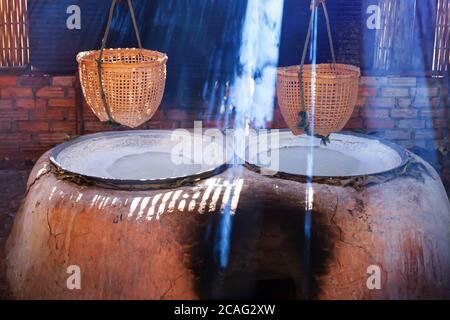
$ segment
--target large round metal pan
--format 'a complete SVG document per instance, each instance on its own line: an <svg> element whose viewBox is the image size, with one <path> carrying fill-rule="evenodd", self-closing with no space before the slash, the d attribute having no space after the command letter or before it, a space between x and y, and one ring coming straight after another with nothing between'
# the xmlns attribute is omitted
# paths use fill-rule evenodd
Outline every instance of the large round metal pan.
<svg viewBox="0 0 450 320"><path fill-rule="evenodd" d="M227 144L215 141L207 136L195 134L186 130L147 130L143 131L122 131L97 133L80 137L57 146L51 151L51 162L61 173L78 176L87 181L116 189L137 189L168 188L188 184L219 174L228 167L226 156L231 153L225 149Z"/></svg>
<svg viewBox="0 0 450 320"><path fill-rule="evenodd" d="M402 147L390 142L371 136L349 132L331 134L329 143L325 145L318 139L305 135L295 136L288 130L273 131L266 136L257 135L250 139L246 152L246 163L249 168L268 174L286 178L306 177L323 178L347 178L385 174L405 166L409 159L408 152ZM248 148L253 148L252 152Z"/></svg>

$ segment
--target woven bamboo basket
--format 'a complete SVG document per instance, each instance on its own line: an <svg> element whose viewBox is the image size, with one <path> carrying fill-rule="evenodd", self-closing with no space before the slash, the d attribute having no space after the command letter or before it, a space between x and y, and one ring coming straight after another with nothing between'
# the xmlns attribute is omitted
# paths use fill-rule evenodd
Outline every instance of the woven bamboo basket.
<svg viewBox="0 0 450 320"><path fill-rule="evenodd" d="M86 101L96 116L102 121L107 121L112 119L116 122L134 128L149 120L155 113L161 102L165 88L167 56L160 52L142 49L104 49L101 66L103 90L105 95L105 101L102 97L102 90L98 73L98 60L100 56L100 50L78 53L77 60L79 67L80 81ZM112 117L108 117L107 108L108 108ZM104 101L108 102L106 107Z"/></svg>
<svg viewBox="0 0 450 320"><path fill-rule="evenodd" d="M311 4L311 16L300 65L281 68L278 69L277 86L277 97L281 112L288 126L295 135L305 134L320 136L325 139L330 133L341 131L345 126L352 114L357 100L360 74L360 69L354 66L336 63L336 57L333 42L330 20L325 0L314 0ZM309 65L305 64L311 38L313 26L317 17L318 6L322 6L325 18L332 60L333 64L319 64Z"/></svg>
<svg viewBox="0 0 450 320"><path fill-rule="evenodd" d="M308 119L314 123L314 133L321 135L326 136L333 132L337 132L342 130L352 115L357 99L360 73L360 69L354 66L342 64L319 64L314 66L315 70L313 72L313 65L304 65L302 76L304 103ZM294 134L297 135L304 133L298 126L299 122L299 113L301 110L301 100L299 84L299 70L300 66L291 66L278 69L277 88L277 97L280 110L285 121Z"/></svg>

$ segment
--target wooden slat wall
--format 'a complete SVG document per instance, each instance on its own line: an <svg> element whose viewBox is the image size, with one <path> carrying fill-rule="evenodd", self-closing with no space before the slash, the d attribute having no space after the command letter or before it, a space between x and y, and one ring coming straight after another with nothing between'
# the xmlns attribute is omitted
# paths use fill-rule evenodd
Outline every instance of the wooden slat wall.
<svg viewBox="0 0 450 320"><path fill-rule="evenodd" d="M447 71L450 58L450 0L438 0L437 13L437 19L435 35L434 57L433 62L433 71Z"/></svg>
<svg viewBox="0 0 450 320"><path fill-rule="evenodd" d="M375 44L372 66L373 70L393 71L401 73L411 71L441 72L447 70L450 59L450 0L379 0L378 3L381 9L381 29L376 31Z"/></svg>
<svg viewBox="0 0 450 320"><path fill-rule="evenodd" d="M373 69L389 70L390 67L389 64L391 56L393 44L395 27L398 5L399 2L396 0L381 0L379 4L382 13L381 20L381 28L377 32L376 40L377 44L377 48L374 56Z"/></svg>
<svg viewBox="0 0 450 320"><path fill-rule="evenodd" d="M27 0L0 0L0 68L5 67L20 67L28 65L29 61L29 43L28 36L27 13Z"/></svg>

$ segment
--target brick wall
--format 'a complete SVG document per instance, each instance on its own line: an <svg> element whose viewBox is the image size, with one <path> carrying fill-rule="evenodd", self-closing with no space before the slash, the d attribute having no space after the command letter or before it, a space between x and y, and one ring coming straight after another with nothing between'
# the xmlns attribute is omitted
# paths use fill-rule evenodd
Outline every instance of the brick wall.
<svg viewBox="0 0 450 320"><path fill-rule="evenodd" d="M374 131L377 135L396 142L408 148L417 147L429 150L435 149L449 134L450 121L449 120L448 93L445 80L434 78L396 77L362 77L360 84L359 97L357 106L351 120L347 126L350 129L363 129L367 131Z"/></svg>
<svg viewBox="0 0 450 320"><path fill-rule="evenodd" d="M20 162L34 160L46 150L72 136L77 134L76 92L74 76L21 75L19 76L0 76L0 165L4 167ZM408 148L419 148L433 152L449 137L449 115L448 93L444 80L432 78L398 77L362 77L358 102L353 115L347 126L349 130L359 129L396 142ZM191 110L181 109L171 106L163 106L152 119L139 129L193 127L193 120L203 120L205 127L223 127L224 123L215 121L216 116L205 113L208 107L200 102ZM112 130L110 126L99 121L84 102L83 119L84 133ZM272 128L286 128L285 124L277 108L272 122L267 125ZM443 159L447 169L450 169L449 159Z"/></svg>
<svg viewBox="0 0 450 320"><path fill-rule="evenodd" d="M3 163L10 164L20 160L27 160L34 159L43 151L62 141L70 135L75 134L75 100L74 77L59 77L22 75L24 76L0 76L0 158Z"/></svg>
<svg viewBox="0 0 450 320"><path fill-rule="evenodd" d="M450 146L449 142L450 116L448 89L445 79L426 77L362 77L360 82L359 97L353 116L347 125L347 129L358 129L395 142L417 153L434 166L440 173L445 183L450 185L450 154L446 154Z"/></svg>

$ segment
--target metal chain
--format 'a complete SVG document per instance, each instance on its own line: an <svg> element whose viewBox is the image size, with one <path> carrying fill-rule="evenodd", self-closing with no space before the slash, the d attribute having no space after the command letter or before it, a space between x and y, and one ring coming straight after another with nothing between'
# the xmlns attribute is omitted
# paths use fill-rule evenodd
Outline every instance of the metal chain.
<svg viewBox="0 0 450 320"><path fill-rule="evenodd" d="M327 8L325 2L325 0L318 3L314 0L313 0L312 9L308 29L307 35L299 69L298 73L299 81L300 105L301 107L299 115L300 119L299 128L304 130L309 135L308 128L306 108L304 99L303 84L303 67L304 67L309 46L314 20L315 10L318 10L318 5L321 4L323 8L326 22L329 44L331 52L333 64L333 69L336 70L336 60L334 47L331 29L331 25L329 16Z"/></svg>
<svg viewBox="0 0 450 320"><path fill-rule="evenodd" d="M139 48L142 49L142 44L140 34L138 28L136 19L134 10L132 5L131 0L128 0L128 4L130 12L133 25Z"/></svg>

